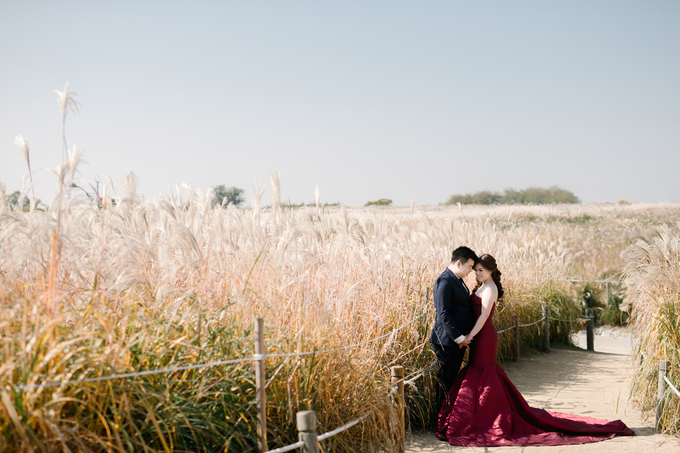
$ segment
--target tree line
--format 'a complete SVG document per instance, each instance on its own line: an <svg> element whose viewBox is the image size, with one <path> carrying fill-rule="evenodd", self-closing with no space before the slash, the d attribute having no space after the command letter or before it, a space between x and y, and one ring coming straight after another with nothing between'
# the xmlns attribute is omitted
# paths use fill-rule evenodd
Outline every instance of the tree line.
<svg viewBox="0 0 680 453"><path fill-rule="evenodd" d="M562 204L560 203L571 204L580 203L580 199L572 192L556 186L548 188L531 187L523 190L505 189L502 193L489 191L481 191L471 194L459 194L450 196L445 204L468 204L487 205L512 204Z"/></svg>
<svg viewBox="0 0 680 453"><path fill-rule="evenodd" d="M570 191L555 186L548 188L531 187L523 190L506 189L503 193L487 191L482 191L471 194L455 195L450 196L445 204L467 204L488 205L511 204L543 204L580 203L579 198ZM228 188L223 185L213 186L213 196L212 205L226 206L231 204L238 208L246 201L245 190L233 186ZM29 210L29 197L23 197L21 209L18 204L21 198L19 190L5 196L11 210ZM364 206L386 206L392 204L392 200L385 198L369 202ZM36 199L36 209L46 209L45 204L41 200ZM289 206L294 207L305 206L304 203ZM327 204L325 206L335 206L340 203Z"/></svg>

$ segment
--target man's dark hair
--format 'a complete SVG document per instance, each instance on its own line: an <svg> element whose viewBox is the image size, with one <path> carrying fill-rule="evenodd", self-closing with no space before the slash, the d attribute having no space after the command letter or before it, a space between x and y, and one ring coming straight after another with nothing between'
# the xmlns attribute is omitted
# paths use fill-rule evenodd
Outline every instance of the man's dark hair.
<svg viewBox="0 0 680 453"><path fill-rule="evenodd" d="M478 260L478 257L473 250L465 246L461 246L454 250L451 257L451 262L454 263L459 260L462 264L466 264L471 258L475 264Z"/></svg>

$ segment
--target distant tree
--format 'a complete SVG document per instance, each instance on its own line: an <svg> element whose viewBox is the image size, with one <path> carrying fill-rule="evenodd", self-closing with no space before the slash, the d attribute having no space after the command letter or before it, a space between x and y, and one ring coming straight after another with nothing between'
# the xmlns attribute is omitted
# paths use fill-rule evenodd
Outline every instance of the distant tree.
<svg viewBox="0 0 680 453"><path fill-rule="evenodd" d="M213 188L213 198L212 202L213 206L216 205L225 205L232 204L237 207L238 207L245 202L245 191L241 189L234 186L227 188L223 185L219 185Z"/></svg>
<svg viewBox="0 0 680 453"><path fill-rule="evenodd" d="M367 202L364 206L385 206L390 205L392 204L392 200L384 198L381 199Z"/></svg>
<svg viewBox="0 0 680 453"><path fill-rule="evenodd" d="M555 186L548 188L544 188L532 187L522 190L507 189L502 193L486 191L481 191L473 194L457 195L453 195L447 200L446 204L478 204L482 205L503 204L541 204L580 203L579 198L570 191Z"/></svg>
<svg viewBox="0 0 680 453"><path fill-rule="evenodd" d="M580 201L576 195L569 191L555 186L545 189L546 188L531 187L524 190L518 191L511 189L506 189L501 201L502 204L542 204L565 203L579 203Z"/></svg>
<svg viewBox="0 0 680 453"><path fill-rule="evenodd" d="M19 199L21 195L19 190L12 193L6 196L6 201L9 205L10 209L14 211L19 210ZM28 212L30 208L30 198L27 196L25 196L22 202L21 211ZM45 206L40 199L36 199L36 209L41 209Z"/></svg>
<svg viewBox="0 0 680 453"><path fill-rule="evenodd" d="M498 193L487 191L483 191L473 194L457 195L453 195L447 200L447 204L477 204L484 205L499 204L501 200L502 196Z"/></svg>

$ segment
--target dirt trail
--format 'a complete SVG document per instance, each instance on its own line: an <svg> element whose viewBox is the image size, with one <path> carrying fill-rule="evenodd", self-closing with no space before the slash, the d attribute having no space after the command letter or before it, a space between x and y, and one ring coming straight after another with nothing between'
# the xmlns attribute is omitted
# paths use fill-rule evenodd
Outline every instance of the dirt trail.
<svg viewBox="0 0 680 453"><path fill-rule="evenodd" d="M630 355L630 337L619 330L606 330L595 336L595 353L575 348L555 348L549 353L533 353L523 358L517 363L510 363L504 366L509 377L531 406L609 420L620 419L636 432L636 437L619 437L593 444L549 447L481 447L477 448L452 446L437 439L433 432L413 433L407 441L406 451L410 453L422 452L441 453L464 452L487 452L502 453L521 452L530 453L539 451L562 453L680 452L680 439L654 433L654 419L645 419L629 398L629 377L633 370ZM585 335L575 337L576 343L585 347Z"/></svg>

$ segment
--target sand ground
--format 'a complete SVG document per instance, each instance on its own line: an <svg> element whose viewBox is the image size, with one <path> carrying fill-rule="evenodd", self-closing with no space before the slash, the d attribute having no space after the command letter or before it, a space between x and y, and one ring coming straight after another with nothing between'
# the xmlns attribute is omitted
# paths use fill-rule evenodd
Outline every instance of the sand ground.
<svg viewBox="0 0 680 453"><path fill-rule="evenodd" d="M508 363L503 365L509 377L531 406L552 410L612 420L621 419L637 433L632 437L620 437L592 444L548 447L481 447L477 448L452 446L437 439L433 432L414 432L407 440L406 451L410 453L422 452L441 453L463 452L470 453L484 452L505 453L523 452L528 453L536 452L563 453L680 452L680 439L655 433L653 418L645 418L629 398L629 377L634 369L630 355L631 347L631 337L620 329L603 329L595 338L595 353L576 348L556 347L549 353L534 352L526 355L517 363ZM578 334L574 339L576 344L585 348L585 334Z"/></svg>

